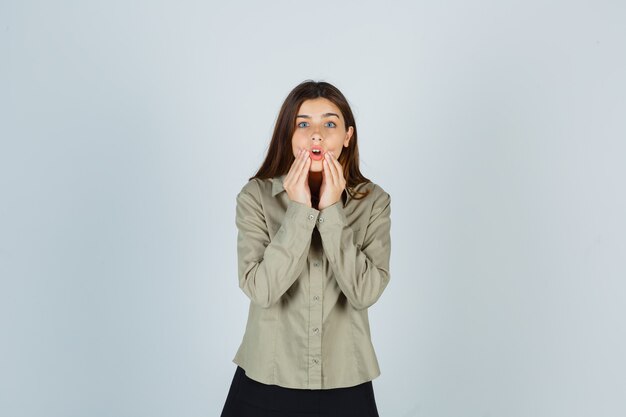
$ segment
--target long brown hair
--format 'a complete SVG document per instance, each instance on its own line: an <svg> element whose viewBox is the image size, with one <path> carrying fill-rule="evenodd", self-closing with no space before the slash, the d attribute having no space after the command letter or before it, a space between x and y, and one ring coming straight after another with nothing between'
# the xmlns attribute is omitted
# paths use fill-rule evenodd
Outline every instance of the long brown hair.
<svg viewBox="0 0 626 417"><path fill-rule="evenodd" d="M370 193L356 192L352 189L361 183L372 182L361 174L359 167L359 158L357 134L357 129L352 111L344 95L332 84L322 81L305 80L294 88L287 96L280 109L266 157L258 171L249 180L256 178L263 179L278 177L288 172L295 158L292 151L292 139L295 129L297 112L304 101L321 97L327 99L336 105L341 112L345 122L345 128L353 126L353 133L348 146L343 149L338 159L343 168L343 174L346 181L346 190L354 199L361 199Z"/></svg>

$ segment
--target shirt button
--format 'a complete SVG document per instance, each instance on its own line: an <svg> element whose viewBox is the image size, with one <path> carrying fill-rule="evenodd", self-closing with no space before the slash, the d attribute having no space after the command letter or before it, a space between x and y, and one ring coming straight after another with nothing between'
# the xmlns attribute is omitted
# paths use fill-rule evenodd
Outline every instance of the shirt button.
<svg viewBox="0 0 626 417"><path fill-rule="evenodd" d="M318 262L314 262L314 266L317 267L319 265Z"/></svg>
<svg viewBox="0 0 626 417"><path fill-rule="evenodd" d="M313 297L314 301L318 301L319 300L319 296L316 295Z"/></svg>
<svg viewBox="0 0 626 417"><path fill-rule="evenodd" d="M313 363L318 364L319 362L319 360L317 359L313 359Z"/></svg>
<svg viewBox="0 0 626 417"><path fill-rule="evenodd" d="M308 218L311 220L315 217L314 216L313 214L309 214Z"/></svg>
<svg viewBox="0 0 626 417"><path fill-rule="evenodd" d="M319 331L319 329L318 328L314 328L313 331L316 335Z"/></svg>
<svg viewBox="0 0 626 417"><path fill-rule="evenodd" d="M323 222L324 218L323 220L323 217L320 217L318 220L320 223Z"/></svg>

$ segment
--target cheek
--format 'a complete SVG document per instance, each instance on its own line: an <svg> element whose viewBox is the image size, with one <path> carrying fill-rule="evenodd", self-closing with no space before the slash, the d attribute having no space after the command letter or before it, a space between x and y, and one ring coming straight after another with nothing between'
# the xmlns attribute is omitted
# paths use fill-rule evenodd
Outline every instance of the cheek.
<svg viewBox="0 0 626 417"><path fill-rule="evenodd" d="M298 134L294 134L291 141L294 152L299 148L306 147L307 141L305 137L302 136L304 135Z"/></svg>

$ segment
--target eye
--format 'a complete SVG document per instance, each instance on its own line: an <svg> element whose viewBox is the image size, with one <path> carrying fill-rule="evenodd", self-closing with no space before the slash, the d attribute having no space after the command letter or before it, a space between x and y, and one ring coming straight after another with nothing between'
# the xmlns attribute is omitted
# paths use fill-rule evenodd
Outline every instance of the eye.
<svg viewBox="0 0 626 417"><path fill-rule="evenodd" d="M328 122L326 123L327 127L336 127L336 126L335 122L329 121L331 122Z"/></svg>
<svg viewBox="0 0 626 417"><path fill-rule="evenodd" d="M298 123L297 126L301 128L307 127L308 126L308 122L303 122L305 121Z"/></svg>

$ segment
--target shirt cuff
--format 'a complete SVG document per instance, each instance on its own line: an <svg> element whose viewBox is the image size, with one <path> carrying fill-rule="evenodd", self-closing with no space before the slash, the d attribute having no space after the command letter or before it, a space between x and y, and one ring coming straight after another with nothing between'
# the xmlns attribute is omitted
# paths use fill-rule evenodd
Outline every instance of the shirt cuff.
<svg viewBox="0 0 626 417"><path fill-rule="evenodd" d="M340 231L343 226L348 226L348 220L345 213L342 200L340 199L335 203L319 211L319 215L317 221L317 225L319 232L335 229L336 231L338 226Z"/></svg>
<svg viewBox="0 0 626 417"><path fill-rule="evenodd" d="M289 200L288 206L285 215L286 218L296 223L304 226L308 229L312 229L314 226L319 216L320 211L314 208L302 203L291 200Z"/></svg>

